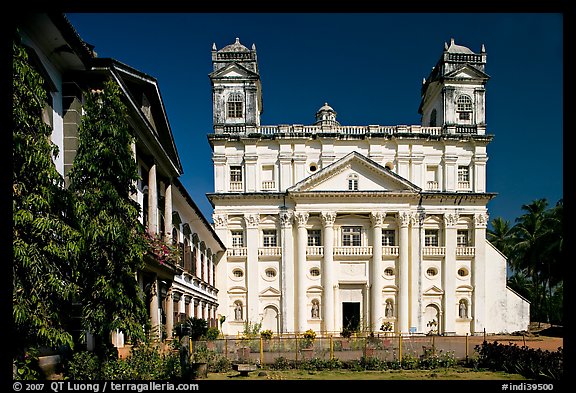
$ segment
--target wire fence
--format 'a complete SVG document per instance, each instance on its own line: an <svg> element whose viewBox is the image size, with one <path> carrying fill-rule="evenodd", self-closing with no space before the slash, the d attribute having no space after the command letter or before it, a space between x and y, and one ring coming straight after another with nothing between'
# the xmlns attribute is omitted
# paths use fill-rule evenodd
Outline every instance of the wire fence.
<svg viewBox="0 0 576 393"><path fill-rule="evenodd" d="M195 352L207 350L225 357L234 363L247 363L272 364L279 358L297 362L314 358L325 360L337 359L343 361L372 357L387 361L401 361L405 357L420 358L434 356L450 356L458 360L463 360L475 355L475 346L482 342L482 336L442 336L432 335L420 336L414 335L406 336L390 334L374 336L354 336L350 337L330 336L317 337L312 340L307 340L301 336L291 335L275 336L269 339L260 337L248 338L244 337L219 339L206 341L199 340L192 343L191 351Z"/></svg>

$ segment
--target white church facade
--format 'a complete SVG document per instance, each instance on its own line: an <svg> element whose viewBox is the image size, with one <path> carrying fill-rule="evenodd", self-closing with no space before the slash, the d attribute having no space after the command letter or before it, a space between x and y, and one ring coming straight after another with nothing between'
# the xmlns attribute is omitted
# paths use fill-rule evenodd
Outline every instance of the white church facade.
<svg viewBox="0 0 576 393"><path fill-rule="evenodd" d="M528 329L530 304L506 286L506 258L486 240L487 204L496 194L486 190L487 147L493 136L486 133L485 111L486 53L483 46L478 54L451 41L422 87L421 125L388 125L348 126L338 123L335 112L327 103L318 110L314 124L261 126L262 94L255 47L248 49L237 41L212 53L213 68L212 79L214 132L207 135L213 151L214 192L207 195L214 208L214 229L227 248L216 269L219 312L227 318L220 328L226 335L242 332L246 323L262 323L262 328L281 333L313 330L321 334L337 334L346 327L379 331L384 322L390 322L396 333L428 333L431 329L445 335L511 332Z"/></svg>

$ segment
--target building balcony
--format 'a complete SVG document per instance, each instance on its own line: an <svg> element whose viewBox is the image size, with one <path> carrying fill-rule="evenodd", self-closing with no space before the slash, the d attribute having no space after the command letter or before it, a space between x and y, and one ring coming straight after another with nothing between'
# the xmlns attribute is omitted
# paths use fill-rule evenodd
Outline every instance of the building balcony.
<svg viewBox="0 0 576 393"><path fill-rule="evenodd" d="M269 256L275 257L280 256L282 255L282 251L281 247L262 247L258 249L258 255L266 257Z"/></svg>
<svg viewBox="0 0 576 393"><path fill-rule="evenodd" d="M241 258L246 258L247 256L247 247L237 247L235 248L231 248L227 249L227 255L228 259Z"/></svg>
<svg viewBox="0 0 576 393"><path fill-rule="evenodd" d="M423 255L426 256L437 257L441 257L445 256L445 247L433 246L425 246L423 249Z"/></svg>
<svg viewBox="0 0 576 393"><path fill-rule="evenodd" d="M275 190L276 188L274 179L270 181L263 181L262 184L262 190L265 191Z"/></svg>
<svg viewBox="0 0 576 393"><path fill-rule="evenodd" d="M372 246L340 246L338 247L334 247L333 256L353 256L368 257L372 256Z"/></svg>
<svg viewBox="0 0 576 393"><path fill-rule="evenodd" d="M456 248L456 256L459 257L471 257L475 256L475 247L464 246L460 246Z"/></svg>
<svg viewBox="0 0 576 393"><path fill-rule="evenodd" d="M428 181L426 187L427 185L427 190L430 190L435 191L439 189L439 186L437 181Z"/></svg>
<svg viewBox="0 0 576 393"><path fill-rule="evenodd" d="M323 256L324 252L324 247L322 246L308 246L306 250L306 254L309 256Z"/></svg>
<svg viewBox="0 0 576 393"><path fill-rule="evenodd" d="M243 189L243 184L242 182L232 181L234 182L230 182L230 191L242 191Z"/></svg>
<svg viewBox="0 0 576 393"><path fill-rule="evenodd" d="M382 249L382 255L385 256L399 256L399 246L383 246Z"/></svg>

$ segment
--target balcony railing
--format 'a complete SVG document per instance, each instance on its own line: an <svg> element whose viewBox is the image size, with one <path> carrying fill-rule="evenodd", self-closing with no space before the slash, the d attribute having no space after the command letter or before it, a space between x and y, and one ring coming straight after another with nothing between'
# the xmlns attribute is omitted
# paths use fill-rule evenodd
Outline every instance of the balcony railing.
<svg viewBox="0 0 576 393"><path fill-rule="evenodd" d="M458 181L458 189L461 190L469 190L470 188L470 182L468 181Z"/></svg>
<svg viewBox="0 0 576 393"><path fill-rule="evenodd" d="M262 190L274 190L276 189L275 185L275 181L273 180L271 181L263 181L262 184Z"/></svg>
<svg viewBox="0 0 576 393"><path fill-rule="evenodd" d="M438 182L436 181L428 181L427 184L427 189L430 190L438 190Z"/></svg>
<svg viewBox="0 0 576 393"><path fill-rule="evenodd" d="M347 135L385 134L390 135L401 133L433 135L440 135L444 132L442 127L423 127L419 125L407 125L385 126L380 125L358 126L336 125L338 124L326 125L308 125L294 124L292 125L266 125L254 127L247 127L240 125L234 125L222 126L215 128L216 134L252 134L250 133L265 135L300 134L314 134L329 133Z"/></svg>
<svg viewBox="0 0 576 393"><path fill-rule="evenodd" d="M332 253L336 256L372 256L372 246L341 246L339 247L334 247L334 252Z"/></svg>
<svg viewBox="0 0 576 393"><path fill-rule="evenodd" d="M247 255L247 247L238 247L234 248L231 248L227 249L227 256L232 257L246 257Z"/></svg>
<svg viewBox="0 0 576 393"><path fill-rule="evenodd" d="M475 247L464 246L460 246L456 248L456 256L471 257L473 257L475 254Z"/></svg>
<svg viewBox="0 0 576 393"><path fill-rule="evenodd" d="M243 183L241 182L233 181L231 182L230 183L230 191L242 191L243 189Z"/></svg>
<svg viewBox="0 0 576 393"><path fill-rule="evenodd" d="M306 254L312 256L323 256L324 252L324 247L322 246L308 246L306 250Z"/></svg>
<svg viewBox="0 0 576 393"><path fill-rule="evenodd" d="M382 249L382 255L391 256L398 256L399 254L399 246L383 246Z"/></svg>
<svg viewBox="0 0 576 393"><path fill-rule="evenodd" d="M426 256L444 256L445 254L445 247L431 246L425 246L423 249L423 255Z"/></svg>
<svg viewBox="0 0 576 393"><path fill-rule="evenodd" d="M258 249L258 255L261 256L282 256L281 247L262 247Z"/></svg>

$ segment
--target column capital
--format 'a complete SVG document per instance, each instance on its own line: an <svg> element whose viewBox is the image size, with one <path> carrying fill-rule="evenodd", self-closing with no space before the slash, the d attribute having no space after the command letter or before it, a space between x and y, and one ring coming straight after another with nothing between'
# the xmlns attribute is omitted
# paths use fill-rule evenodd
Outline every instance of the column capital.
<svg viewBox="0 0 576 393"><path fill-rule="evenodd" d="M253 213L251 214L244 214L244 220L247 228L257 228L259 224L260 219L259 214Z"/></svg>
<svg viewBox="0 0 576 393"><path fill-rule="evenodd" d="M332 226L334 224L337 214L336 212L328 211L323 211L325 212L321 212L321 219L324 227Z"/></svg>
<svg viewBox="0 0 576 393"><path fill-rule="evenodd" d="M291 228L292 224L293 212L289 210L286 210L282 209L279 215L282 229L283 228Z"/></svg>
<svg viewBox="0 0 576 393"><path fill-rule="evenodd" d="M386 216L386 212L382 211L374 211L376 212L371 212L370 217L371 222L373 227L381 227L383 224L384 220Z"/></svg>
<svg viewBox="0 0 576 393"><path fill-rule="evenodd" d="M296 211L298 212L294 212L294 218L297 223L298 227L302 227L306 225L307 222L309 217L309 213L308 212L300 211Z"/></svg>
<svg viewBox="0 0 576 393"><path fill-rule="evenodd" d="M459 213L445 213L444 216L444 221L445 227L450 228L455 226L458 220L459 215L457 214Z"/></svg>
<svg viewBox="0 0 576 393"><path fill-rule="evenodd" d="M426 214L422 212L413 212L410 217L411 225L414 227L423 225Z"/></svg>
<svg viewBox="0 0 576 393"><path fill-rule="evenodd" d="M400 227L408 227L410 222L410 213L407 211L399 211L397 215L397 220Z"/></svg>
<svg viewBox="0 0 576 393"><path fill-rule="evenodd" d="M213 214L213 218L214 226L217 228L225 228L227 225L227 215L225 214Z"/></svg>
<svg viewBox="0 0 576 393"><path fill-rule="evenodd" d="M476 228L486 228L487 226L489 215L486 213L479 213L474 215L475 223Z"/></svg>

